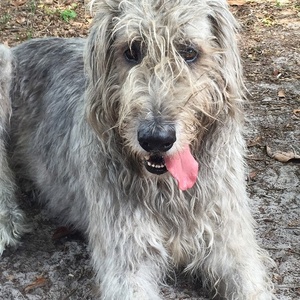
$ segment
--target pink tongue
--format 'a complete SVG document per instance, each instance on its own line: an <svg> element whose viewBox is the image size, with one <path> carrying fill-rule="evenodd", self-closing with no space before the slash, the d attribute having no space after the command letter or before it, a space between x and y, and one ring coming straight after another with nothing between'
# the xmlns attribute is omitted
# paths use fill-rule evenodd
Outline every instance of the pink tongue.
<svg viewBox="0 0 300 300"><path fill-rule="evenodd" d="M195 183L197 179L198 171L198 164L192 155L188 144L182 151L177 153L174 155L169 157L167 156L164 158L167 169L171 174L178 182L179 189L183 190L183 191L188 189L192 187Z"/></svg>

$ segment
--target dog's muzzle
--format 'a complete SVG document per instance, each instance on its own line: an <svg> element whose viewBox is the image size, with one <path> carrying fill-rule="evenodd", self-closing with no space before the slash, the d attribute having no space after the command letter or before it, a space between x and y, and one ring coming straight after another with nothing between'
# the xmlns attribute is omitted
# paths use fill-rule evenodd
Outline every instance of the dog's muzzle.
<svg viewBox="0 0 300 300"><path fill-rule="evenodd" d="M145 156L145 166L148 171L154 174L160 175L168 171L167 170L164 159L164 155L167 151L171 149L176 140L176 133L174 125L169 124L161 125L147 123L143 123L139 128L138 133L138 141L140 145L144 150L148 152L148 155Z"/></svg>

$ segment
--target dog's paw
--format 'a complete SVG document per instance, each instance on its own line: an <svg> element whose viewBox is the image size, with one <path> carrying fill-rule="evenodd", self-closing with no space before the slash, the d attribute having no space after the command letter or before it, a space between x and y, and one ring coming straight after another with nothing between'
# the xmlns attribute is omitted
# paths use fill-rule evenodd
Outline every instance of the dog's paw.
<svg viewBox="0 0 300 300"><path fill-rule="evenodd" d="M12 214L1 214L0 212L0 257L7 246L16 246L18 243L21 235L24 233L29 231L28 227L24 225L24 218L23 214L19 209L15 209Z"/></svg>

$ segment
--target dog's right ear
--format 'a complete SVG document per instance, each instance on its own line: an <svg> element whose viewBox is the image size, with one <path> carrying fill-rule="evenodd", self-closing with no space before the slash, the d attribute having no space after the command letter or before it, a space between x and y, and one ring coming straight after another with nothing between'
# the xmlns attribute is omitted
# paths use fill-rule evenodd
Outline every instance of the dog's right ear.
<svg viewBox="0 0 300 300"><path fill-rule="evenodd" d="M100 3L96 3L92 6L96 11L92 24L90 34L89 34L85 50L85 66L88 77L92 82L95 86L102 77L107 75L106 73L109 69L109 65L111 62L111 57L109 49L111 48L112 42L112 28L113 30L112 20L114 16L112 12L113 8L110 7L106 4L101 1Z"/></svg>
<svg viewBox="0 0 300 300"><path fill-rule="evenodd" d="M115 16L113 7L111 7L106 3L99 1L94 6L96 12L85 49L84 56L85 71L87 76L87 87L85 96L87 103L87 115L89 123L99 135L101 135L113 127L116 121L116 115L113 108L111 106L115 105L111 99L111 90L110 85L113 75L114 70L113 63L113 53L112 49L113 39L113 26L112 21Z"/></svg>

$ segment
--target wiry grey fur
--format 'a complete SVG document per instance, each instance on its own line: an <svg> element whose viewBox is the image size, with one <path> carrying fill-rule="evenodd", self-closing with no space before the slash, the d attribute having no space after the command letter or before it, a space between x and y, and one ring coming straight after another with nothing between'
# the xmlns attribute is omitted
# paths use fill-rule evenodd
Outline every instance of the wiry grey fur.
<svg viewBox="0 0 300 300"><path fill-rule="evenodd" d="M15 190L15 185L13 175L8 165L6 150L7 130L9 125L9 121L11 113L11 103L9 97L9 90L11 81L12 63L12 55L10 50L3 45L0 45L0 255L1 255L6 245L16 245L19 237L25 230L23 223L23 216L17 205Z"/></svg>
<svg viewBox="0 0 300 300"><path fill-rule="evenodd" d="M242 98L242 75L236 40L236 22L228 10L226 0L176 0L172 1L150 0L97 0L92 4L96 14L88 39L40 39L27 42L15 48L16 66L12 89L13 110L12 127L12 161L19 177L29 179L40 192L40 197L53 212L87 233L94 267L103 300L160 300L159 284L171 268L184 266L186 271L200 277L215 297L243 300L272 300L271 284L264 266L267 256L256 243L245 187ZM186 191L180 191L175 180L167 173L160 175L151 174L144 168L144 161L148 154L139 144L137 134L141 126L165 128L170 123L176 131L176 141L171 149L161 155L169 156L176 153L188 144L200 166L196 184ZM141 59L136 62L126 60L124 53L136 43L141 45ZM181 48L196 48L199 55L195 61L187 62L180 55Z"/></svg>

